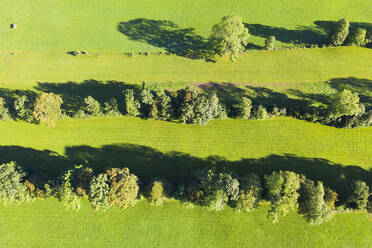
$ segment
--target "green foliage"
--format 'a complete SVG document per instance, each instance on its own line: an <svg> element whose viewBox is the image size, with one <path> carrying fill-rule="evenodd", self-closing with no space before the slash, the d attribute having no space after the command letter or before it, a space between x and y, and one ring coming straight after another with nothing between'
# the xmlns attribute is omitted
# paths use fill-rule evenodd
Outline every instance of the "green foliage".
<svg viewBox="0 0 372 248"><path fill-rule="evenodd" d="M219 201L224 200L224 203L226 203L230 200L237 200L239 196L239 181L235 178L228 172L219 172L213 168L208 170L201 170L196 173L196 185L198 186L193 193L200 196L202 204L208 207L215 209L216 206L220 206L223 204ZM222 196L221 192L217 192L221 190L226 197ZM202 193L198 193L198 188L202 190ZM199 197L195 197L197 201ZM201 198L204 197L204 199Z"/></svg>
<svg viewBox="0 0 372 248"><path fill-rule="evenodd" d="M269 116L265 107L261 105L259 105L255 110L254 114L254 118L259 120L263 120L269 118Z"/></svg>
<svg viewBox="0 0 372 248"><path fill-rule="evenodd" d="M0 165L0 200L4 203L18 203L25 202L30 200L30 195L28 190L23 181L26 174L15 162L11 162L4 164Z"/></svg>
<svg viewBox="0 0 372 248"><path fill-rule="evenodd" d="M64 174L63 174L61 183L59 191L59 198L63 203L66 208L69 209L75 210L75 211L80 209L80 200L76 194L74 192L71 182L73 178L73 170L69 170Z"/></svg>
<svg viewBox="0 0 372 248"><path fill-rule="evenodd" d="M107 174L102 173L104 174L100 174L95 177L93 177L90 183L89 199L92 205L94 211L101 209L104 211L108 209L110 206L109 196L110 190Z"/></svg>
<svg viewBox="0 0 372 248"><path fill-rule="evenodd" d="M300 187L300 177L296 173L288 171L282 171L278 172L274 172L270 175L265 175L265 179L268 199L271 203L271 207L269 211L269 215L273 220L273 222L277 222L280 216L285 216L289 211L297 208L297 202L299 195L298 191Z"/></svg>
<svg viewBox="0 0 372 248"><path fill-rule="evenodd" d="M338 196L337 192L329 188L325 188L325 193L324 198L325 202L330 210L334 210L335 208L335 204L338 200Z"/></svg>
<svg viewBox="0 0 372 248"><path fill-rule="evenodd" d="M123 92L125 97L125 111L127 115L132 116L137 116L141 113L139 111L140 105L140 103L135 99L134 95L134 91L132 89L128 89Z"/></svg>
<svg viewBox="0 0 372 248"><path fill-rule="evenodd" d="M84 98L84 101L86 105L84 109L87 114L94 116L100 116L102 115L101 106L99 102L91 96L87 96L89 97Z"/></svg>
<svg viewBox="0 0 372 248"><path fill-rule="evenodd" d="M345 116L360 115L364 113L365 109L363 105L359 103L359 100L358 93L354 93L349 90L345 89L343 91L336 95L336 96L329 108L330 113L331 117L336 118L341 116Z"/></svg>
<svg viewBox="0 0 372 248"><path fill-rule="evenodd" d="M150 89L146 88L144 84L144 87L141 92L140 96L141 108L141 115L146 118L150 117L155 118L157 118L157 108L155 100L154 102L154 97ZM156 111L152 109L156 108Z"/></svg>
<svg viewBox="0 0 372 248"><path fill-rule="evenodd" d="M52 93L41 93L36 100L33 114L35 118L37 121L46 123L48 127L54 127L55 125L55 121L59 119L61 116L61 104L63 103L62 99L59 95Z"/></svg>
<svg viewBox="0 0 372 248"><path fill-rule="evenodd" d="M156 91L156 98L158 113L158 118L162 120L168 120L171 118L172 112L171 99L169 95L163 90L160 90Z"/></svg>
<svg viewBox="0 0 372 248"><path fill-rule="evenodd" d="M329 44L335 46L342 46L349 33L349 29L350 25L349 21L346 19L341 19L337 24L337 25L329 38Z"/></svg>
<svg viewBox="0 0 372 248"><path fill-rule="evenodd" d="M91 168L83 166L83 165L74 166L74 167L72 171L72 177L71 184L77 195L82 196L88 196L89 192L90 182L93 176L93 171Z"/></svg>
<svg viewBox="0 0 372 248"><path fill-rule="evenodd" d="M120 116L121 114L118 108L118 104L116 99L115 98L111 98L109 101L104 103L103 112L106 116L115 117Z"/></svg>
<svg viewBox="0 0 372 248"><path fill-rule="evenodd" d="M16 113L17 118L28 122L34 122L33 109L33 108L32 104L30 100L26 95L23 95L19 97L14 101L14 109Z"/></svg>
<svg viewBox="0 0 372 248"><path fill-rule="evenodd" d="M364 46L367 44L367 40L366 35L367 37L367 33L366 29L361 28L357 28L349 37L351 38L348 38L348 43L349 45L360 46Z"/></svg>
<svg viewBox="0 0 372 248"><path fill-rule="evenodd" d="M9 110L5 101L3 97L2 99L0 96L0 120L7 121L11 119L9 112Z"/></svg>
<svg viewBox="0 0 372 248"><path fill-rule="evenodd" d="M230 59L234 62L237 58L239 53L245 51L245 46L247 45L249 36L248 29L244 25L241 18L236 15L230 15L222 18L221 22L213 26L212 31L210 37L210 41L213 45L216 52L220 55L230 55Z"/></svg>
<svg viewBox="0 0 372 248"><path fill-rule="evenodd" d="M160 180L153 180L149 185L147 194L150 201L156 205L162 205L166 192L165 186L166 188L166 186L164 182Z"/></svg>
<svg viewBox="0 0 372 248"><path fill-rule="evenodd" d="M226 112L223 106L219 102L218 96L214 94L210 96L200 92L191 86L187 86L186 88L178 91L177 94L178 115L182 122L191 123L199 123L200 125L204 125L213 119L218 118L222 118L226 116Z"/></svg>
<svg viewBox="0 0 372 248"><path fill-rule="evenodd" d="M240 185L239 198L237 199L236 206L236 210L238 211L249 212L255 208L259 207L259 201L261 200L263 191L260 178L256 175L252 173L251 174L247 174L247 175L240 179Z"/></svg>
<svg viewBox="0 0 372 248"><path fill-rule="evenodd" d="M368 202L368 198L370 193L369 191L369 187L364 181L358 180L356 181L354 181L351 186L352 192L351 196L349 197L348 202L350 204L354 204L357 209L366 209Z"/></svg>
<svg viewBox="0 0 372 248"><path fill-rule="evenodd" d="M205 206L206 206L211 210L219 211L223 210L225 206L228 201L228 198L223 190L219 189L215 191L213 191L205 197L204 202Z"/></svg>
<svg viewBox="0 0 372 248"><path fill-rule="evenodd" d="M108 177L110 188L109 197L111 205L115 205L120 208L125 209L129 206L133 206L136 201L139 189L138 182L138 178L133 173L132 175L127 167L122 169L118 168L113 168L106 171Z"/></svg>
<svg viewBox="0 0 372 248"><path fill-rule="evenodd" d="M323 183L318 181L316 185L312 180L308 179L303 176L301 179L301 186L299 191L300 193L299 207L300 213L304 215L309 223L314 224L321 224L325 220L329 219L332 213L332 209L328 207L330 206L325 202L325 191Z"/></svg>
<svg viewBox="0 0 372 248"><path fill-rule="evenodd" d="M242 100L238 106L238 116L243 119L246 120L250 118L251 114L252 107L252 103L250 99L246 97L243 97Z"/></svg>
<svg viewBox="0 0 372 248"><path fill-rule="evenodd" d="M276 39L275 36L270 36L265 40L265 44L264 49L267 50L273 50L274 48L275 43Z"/></svg>

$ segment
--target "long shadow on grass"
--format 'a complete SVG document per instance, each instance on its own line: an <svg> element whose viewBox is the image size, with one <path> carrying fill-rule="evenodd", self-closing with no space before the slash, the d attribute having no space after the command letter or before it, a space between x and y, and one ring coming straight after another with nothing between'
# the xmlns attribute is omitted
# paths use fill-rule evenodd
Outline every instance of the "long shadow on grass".
<svg viewBox="0 0 372 248"><path fill-rule="evenodd" d="M91 96L97 100L101 103L107 102L110 98L115 98L119 102L123 102L123 90L128 89L133 89L137 94L139 90L139 86L135 85L126 84L123 82L114 81L110 81L104 82L91 79L79 83L75 82L52 83L48 82L39 82L35 89L39 91L46 92L52 92L61 95L63 102L62 108L65 112L73 114L84 106L84 97Z"/></svg>
<svg viewBox="0 0 372 248"><path fill-rule="evenodd" d="M118 25L118 31L127 36L131 40L143 42L150 44L150 45L165 49L167 52L176 54L176 55L192 59L204 59L207 61L213 61L213 54L210 47L210 43L203 37L195 33L194 28L188 28L180 29L178 25L168 20L156 20L144 18L138 18L124 22L120 22Z"/></svg>
<svg viewBox="0 0 372 248"><path fill-rule="evenodd" d="M113 145L106 145L98 148L87 146L78 146L66 147L65 155L63 156L48 150L37 150L30 148L15 146L4 146L0 147L0 162L18 161L23 166L28 169L36 168L41 172L54 177L75 164L85 164L94 169L96 173L101 172L110 167L127 167L137 175L141 181L146 181L156 177L164 178L175 184L187 181L194 172L201 168L216 167L226 168L240 175L252 172L262 176L278 170L289 170L297 173L301 173L314 180L319 180L324 181L325 185L334 189L343 197L347 196L349 183L353 180L359 179L372 183L372 173L358 166L345 166L333 163L327 159L298 157L292 154L278 155L271 155L258 159L246 158L235 161L228 160L222 157L216 156L210 156L206 158L200 158L176 151L164 152L154 149L150 147L130 144L115 144Z"/></svg>

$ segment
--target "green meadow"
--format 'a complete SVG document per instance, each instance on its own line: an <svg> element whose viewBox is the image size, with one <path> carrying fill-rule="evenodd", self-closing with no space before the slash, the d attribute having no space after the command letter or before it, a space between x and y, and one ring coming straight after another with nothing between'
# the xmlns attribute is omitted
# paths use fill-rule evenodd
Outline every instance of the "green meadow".
<svg viewBox="0 0 372 248"><path fill-rule="evenodd" d="M204 91L217 93L223 103L233 104L244 96L248 96L258 103L303 105L316 106L329 104L336 92L346 89L359 93L360 101L368 107L372 107L372 49L356 47L320 48L301 48L270 51L261 50L266 37L273 35L277 38L276 48L297 47L312 44L323 44L335 22L342 18L349 18L352 30L362 27L372 31L372 5L366 0L316 0L224 1L220 0L180 1L160 0L62 0L2 0L0 4L0 97L15 98L29 90L40 92L56 92L64 99L64 112L75 110L87 95L91 95L102 102L114 97L122 100L122 90L129 88L138 89L143 81L158 83L161 88L176 90L192 83ZM209 166L225 167L239 174L253 172L259 175L269 174L274 170L290 170L324 182L326 186L334 188L343 201L348 193L348 184L357 178L372 183L372 128L340 129L285 117L262 120L215 120L203 126L127 117L110 118L60 119L54 128L18 121L0 122L0 162L17 161L26 168L36 168L53 177L77 164L85 164L99 172L109 167L129 167L143 183L155 177L164 178L175 184L187 180L196 170ZM85 199L79 212L68 211L55 198L18 205L0 206L0 247L328 247L372 247L372 225L370 216L359 212L338 214L330 221L319 225L310 225L294 211L275 224L266 218L268 207L264 202L260 209L247 214L235 213L230 207L220 212L209 211L199 207L189 208L173 200L167 201L163 206L155 207L142 200L134 207L122 211L114 207L105 212L93 212ZM213 26L224 16L232 13L240 15L250 34L247 52L240 55L236 63L231 63L227 57L217 58L215 62L206 62L203 48ZM72 56L70 51L86 51L88 55ZM9 28L12 23L18 24L16 29Z"/></svg>

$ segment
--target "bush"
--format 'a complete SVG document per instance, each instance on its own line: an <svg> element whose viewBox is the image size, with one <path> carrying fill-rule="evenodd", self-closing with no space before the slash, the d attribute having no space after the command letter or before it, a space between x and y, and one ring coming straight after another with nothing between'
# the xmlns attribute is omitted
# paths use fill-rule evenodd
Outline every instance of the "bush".
<svg viewBox="0 0 372 248"><path fill-rule="evenodd" d="M4 99L0 97L0 120L7 121L11 119L9 112L9 110Z"/></svg>
<svg viewBox="0 0 372 248"><path fill-rule="evenodd" d="M338 200L338 194L336 192L329 188L325 188L325 192L324 199L326 204L330 210L334 210L335 208L335 204Z"/></svg>
<svg viewBox="0 0 372 248"><path fill-rule="evenodd" d="M158 90L156 93L156 101L158 105L157 110L158 108L158 118L162 120L169 120L171 117L173 110L172 112L171 97L163 90Z"/></svg>
<svg viewBox="0 0 372 248"><path fill-rule="evenodd" d="M356 180L358 181L354 181L351 186L352 192L352 193L348 200L348 204L354 206L354 204L356 208L362 210L366 209L368 203L369 191L369 186L364 182L360 180Z"/></svg>
<svg viewBox="0 0 372 248"><path fill-rule="evenodd" d="M363 105L359 104L359 100L358 93L353 93L349 90L345 89L343 91L336 95L336 96L329 108L330 116L332 118L337 118L342 116L346 116L359 115L363 114L365 110L365 108Z"/></svg>
<svg viewBox="0 0 372 248"><path fill-rule="evenodd" d="M236 203L236 207L237 211L249 212L250 211L258 207L259 202L262 197L262 193L263 191L260 178L257 175L253 174L249 174L240 179L240 185L241 185L239 193L239 197Z"/></svg>
<svg viewBox="0 0 372 248"><path fill-rule="evenodd" d="M359 46L365 46L367 43L367 39L366 37L367 33L366 29L361 28L357 28L353 34L352 32L352 34L348 40L348 45Z"/></svg>
<svg viewBox="0 0 372 248"><path fill-rule="evenodd" d="M161 180L157 179L152 181L147 188L147 195L149 200L156 205L162 205L164 199L169 193L170 187L168 183L163 180Z"/></svg>
<svg viewBox="0 0 372 248"><path fill-rule="evenodd" d="M213 191L205 197L204 204L207 207L211 210L214 210L219 211L223 210L227 202L228 202L228 198L223 190L215 190L217 191Z"/></svg>
<svg viewBox="0 0 372 248"><path fill-rule="evenodd" d="M342 46L349 33L349 28L350 24L348 20L347 19L343 19L339 21L336 26L329 38L329 44L335 46Z"/></svg>
<svg viewBox="0 0 372 248"><path fill-rule="evenodd" d="M265 40L265 44L264 49L267 50L273 50L274 48L275 43L276 39L275 36L270 36Z"/></svg>
<svg viewBox="0 0 372 248"><path fill-rule="evenodd" d="M268 199L271 203L271 207L269 211L269 215L273 220L273 222L277 222L280 216L285 216L289 211L297 208L297 202L299 195L298 191L300 187L300 177L296 173L288 171L282 171L278 172L274 172L270 175L266 175L265 178Z"/></svg>
<svg viewBox="0 0 372 248"><path fill-rule="evenodd" d="M37 121L46 123L48 126L53 127L55 126L55 121L59 119L61 116L61 105L63 102L61 97L60 96L53 93L41 93L36 100L33 114L34 116Z"/></svg>
<svg viewBox="0 0 372 248"><path fill-rule="evenodd" d="M77 195L82 196L88 196L89 192L90 182L93 176L93 171L91 168L83 166L84 165L78 165L80 166L75 166L73 170L72 171L72 179L71 181L72 187L75 191Z"/></svg>
<svg viewBox="0 0 372 248"><path fill-rule="evenodd" d="M317 182L316 186L313 180L307 179L303 176L301 179L300 196L299 205L300 213L304 215L309 223L314 224L319 224L326 220L331 216L332 210L328 206L325 201L325 191L322 182Z"/></svg>
<svg viewBox="0 0 372 248"><path fill-rule="evenodd" d="M75 194L72 186L71 183L73 176L73 170L69 170L64 174L62 175L61 180L61 184L59 188L59 198L63 203L67 209L78 210L80 209L80 200L76 194Z"/></svg>
<svg viewBox="0 0 372 248"><path fill-rule="evenodd" d="M34 116L33 115L33 105L32 100L31 100L25 95L18 97L14 102L14 108L16 116L18 119L23 120L27 122L34 122L35 120Z"/></svg>
<svg viewBox="0 0 372 248"><path fill-rule="evenodd" d="M30 195L28 189L23 182L24 178L26 174L21 167L20 167L14 162L10 162L5 164L0 165L0 200L4 203L18 203L25 202L30 200Z"/></svg>
<svg viewBox="0 0 372 248"><path fill-rule="evenodd" d="M135 99L134 95L134 91L132 89L128 89L124 91L123 91L125 98L125 103L124 110L125 108L125 113L130 116L137 116L140 114L139 110L140 106L140 103Z"/></svg>
<svg viewBox="0 0 372 248"><path fill-rule="evenodd" d="M107 210L110 206L109 197L110 189L108 179L106 174L100 174L97 176L92 178L90 185L89 198L93 208L93 210L98 211L96 210L102 209L103 211Z"/></svg>
<svg viewBox="0 0 372 248"><path fill-rule="evenodd" d="M120 116L121 114L118 108L118 104L116 99L115 98L111 98L109 101L104 103L103 112L106 116L115 117Z"/></svg>
<svg viewBox="0 0 372 248"><path fill-rule="evenodd" d="M209 39L216 53L220 55L230 55L230 60L234 62L237 58L239 53L244 51L246 46L248 42L249 35L248 30L244 25L241 18L235 15L230 15L222 18L221 22L213 26L211 34Z"/></svg>
<svg viewBox="0 0 372 248"><path fill-rule="evenodd" d="M252 103L250 99L246 97L243 97L237 109L238 109L238 117L239 117L245 120L249 119L251 115Z"/></svg>
<svg viewBox="0 0 372 248"><path fill-rule="evenodd" d="M256 109L254 113L254 118L258 120L263 120L268 118L269 116L267 112L266 108L261 105L259 105Z"/></svg>
<svg viewBox="0 0 372 248"><path fill-rule="evenodd" d="M102 114L101 110L101 106L99 102L91 96L87 96L89 97L84 98L84 103L87 105L84 108L85 112L89 115L94 116L101 116Z"/></svg>
<svg viewBox="0 0 372 248"><path fill-rule="evenodd" d="M133 173L132 175L127 167L122 169L118 168L113 168L106 171L107 176L109 181L110 189L109 196L110 204L118 206L124 210L129 206L133 206L135 204L138 194L139 188L138 183L138 179Z"/></svg>

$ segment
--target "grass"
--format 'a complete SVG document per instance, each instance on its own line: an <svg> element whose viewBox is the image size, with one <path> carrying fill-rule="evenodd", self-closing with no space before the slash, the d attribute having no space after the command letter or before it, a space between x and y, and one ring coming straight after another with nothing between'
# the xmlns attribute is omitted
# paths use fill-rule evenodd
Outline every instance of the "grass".
<svg viewBox="0 0 372 248"><path fill-rule="evenodd" d="M259 26L249 26L252 34L251 42L263 46L263 36L276 35L280 45L295 43L319 38L331 25L326 21L336 21L342 18L348 18L357 24L370 22L371 5L364 0L329 1L325 2L321 0L310 1L302 0L296 1L292 0L284 1L274 0L263 3L259 0L226 2L222 3L214 0L204 0L196 1L180 0L176 2L170 0L154 1L145 0L133 1L126 0L122 1L108 0L103 3L99 0L91 0L88 5L86 0L67 1L49 0L19 0L15 2L11 0L5 0L0 3L1 14L0 27L0 49L29 50L61 50L65 51L82 49L93 50L119 50L128 52L160 50L157 46L152 46L145 42L136 42L137 36L128 36L121 33L117 30L118 24L139 18L146 18L150 20L169 20L178 26L175 30L192 28L192 34L201 35L205 37L209 35L212 25L216 23L224 16L233 13L240 15L247 24L259 24ZM18 24L17 30L13 30L8 27L12 23Z"/></svg>
<svg viewBox="0 0 372 248"><path fill-rule="evenodd" d="M4 64L0 71L0 86L10 88L29 88L35 86L39 82L50 82L54 83L72 81L79 82L90 79L123 81L127 83L142 83L142 81L161 82L177 82L181 81L198 82L230 82L234 83L263 82L291 83L328 81L337 78L344 78L353 77L363 79L372 79L372 73L370 69L372 65L370 58L372 54L372 49L352 47L343 47L343 48L291 50L268 52L252 52L240 57L236 63L229 62L227 58L222 58L216 63L208 63L201 60L192 60L176 56L139 56L132 58L120 54L102 55L93 54L87 56L75 57L67 54L48 52L43 53L35 52L15 52L14 56L6 52L1 53L0 57Z"/></svg>
<svg viewBox="0 0 372 248"><path fill-rule="evenodd" d="M338 214L331 221L318 226L306 224L305 220L296 214L292 213L281 219L279 223L273 225L267 217L267 207L263 206L260 210L248 214L234 213L230 208L219 213L197 207L189 209L171 201L159 207L150 206L147 202L141 202L134 207L123 211L113 207L106 212L93 212L87 202L83 201L81 210L77 212L65 210L61 204L55 200L39 200L34 203L8 207L0 207L0 223L1 247L132 247L279 247L349 247L367 248L372 245L370 234L372 230L372 226L364 214Z"/></svg>

